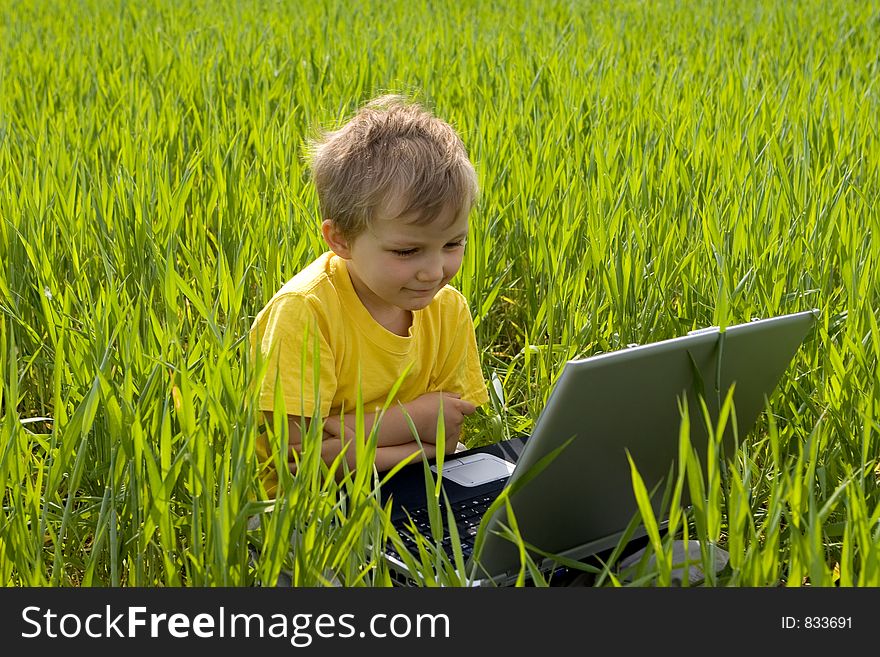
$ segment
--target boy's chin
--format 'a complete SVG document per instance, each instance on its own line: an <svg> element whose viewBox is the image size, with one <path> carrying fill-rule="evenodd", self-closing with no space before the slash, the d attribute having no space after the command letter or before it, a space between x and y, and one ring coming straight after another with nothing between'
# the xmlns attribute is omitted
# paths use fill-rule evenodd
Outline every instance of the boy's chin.
<svg viewBox="0 0 880 657"><path fill-rule="evenodd" d="M415 301L407 303L404 307L405 310L412 311L421 310L427 307L433 301L433 297L431 299Z"/></svg>
<svg viewBox="0 0 880 657"><path fill-rule="evenodd" d="M405 300L406 301L400 305L404 309L410 311L420 310L426 308L432 302L436 295L435 293L431 295L427 295L423 297L418 297Z"/></svg>

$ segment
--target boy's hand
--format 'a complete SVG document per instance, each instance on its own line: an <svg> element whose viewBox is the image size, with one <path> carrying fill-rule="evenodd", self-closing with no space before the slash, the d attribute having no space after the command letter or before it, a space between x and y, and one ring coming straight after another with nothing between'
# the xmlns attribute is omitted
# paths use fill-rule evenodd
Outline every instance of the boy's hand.
<svg viewBox="0 0 880 657"><path fill-rule="evenodd" d="M409 414L422 441L426 446L435 444L438 419L442 403L445 432L445 453L452 453L456 448L465 416L475 413L476 407L471 402L461 399L458 393L432 392L423 395L414 400L403 405L403 409L395 407L390 408L381 424L378 436L378 448L409 444L414 441L409 425L403 413ZM348 413L341 422L337 415L324 419L323 434L324 440L338 440L345 434L346 441L352 440L355 434L355 417ZM377 417L377 413L365 413L365 430L369 433Z"/></svg>
<svg viewBox="0 0 880 657"><path fill-rule="evenodd" d="M442 408L446 442L444 451L451 453L456 447L465 416L475 413L476 406L455 393L439 392L433 392L422 395L413 402L417 414L422 422L416 422L420 438L425 442L435 443L435 439L438 419L442 403Z"/></svg>
<svg viewBox="0 0 880 657"><path fill-rule="evenodd" d="M338 438L337 439L341 437L343 432L341 423L338 417L330 416L323 420L323 440ZM353 433L347 435L350 437Z"/></svg>

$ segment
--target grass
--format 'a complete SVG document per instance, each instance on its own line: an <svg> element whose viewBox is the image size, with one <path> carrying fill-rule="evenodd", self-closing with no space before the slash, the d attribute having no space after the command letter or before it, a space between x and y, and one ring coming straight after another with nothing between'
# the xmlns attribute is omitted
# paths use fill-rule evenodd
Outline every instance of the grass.
<svg viewBox="0 0 880 657"><path fill-rule="evenodd" d="M251 390L258 368L247 355L246 333L257 311L281 283L321 252L316 199L301 158L304 139L319 127L336 124L366 100L388 89L416 95L459 129L477 165L482 191L458 285L471 304L487 382L497 380L505 393L470 426L469 442L529 430L566 359L681 335L689 329L818 307L823 317L732 462L714 465L692 458L686 430L682 434L683 464L667 499L681 532L730 551L730 568L708 585L880 585L878 462L878 245L880 73L880 10L872 3L839 0L702 2L390 3L153 2L21 0L0 13L0 294L0 582L7 585L173 586L272 583L284 568L298 585L326 584L331 570L347 585L388 585L389 576L373 548L390 529L365 467L338 484L313 465L308 476L285 479L278 500L267 501L256 483L254 443L258 431ZM413 557L426 582L463 583L429 542ZM664 556L640 583L668 580L669 562ZM701 504L676 510L675 493L686 487ZM658 533L648 551L668 556L670 543ZM621 583L610 564L596 583Z"/></svg>

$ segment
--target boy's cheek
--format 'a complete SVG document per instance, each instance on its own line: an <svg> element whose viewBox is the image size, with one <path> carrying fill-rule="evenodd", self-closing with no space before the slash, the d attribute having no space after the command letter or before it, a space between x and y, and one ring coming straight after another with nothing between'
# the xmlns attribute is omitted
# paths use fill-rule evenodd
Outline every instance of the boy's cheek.
<svg viewBox="0 0 880 657"><path fill-rule="evenodd" d="M451 273L447 282L459 272L463 261L463 252L458 255L458 257L449 265L449 270Z"/></svg>

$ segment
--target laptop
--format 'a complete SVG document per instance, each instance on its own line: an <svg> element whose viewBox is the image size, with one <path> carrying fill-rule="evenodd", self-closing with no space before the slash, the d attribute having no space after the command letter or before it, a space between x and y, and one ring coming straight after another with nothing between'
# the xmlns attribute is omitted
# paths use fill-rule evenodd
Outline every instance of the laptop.
<svg viewBox="0 0 880 657"><path fill-rule="evenodd" d="M506 586L516 581L522 562L518 547L503 534L510 525L505 504L498 505L485 520L486 510L505 488L523 542L536 548L534 561L547 573L560 565L547 554L580 560L617 546L622 536L644 536L644 529L628 527L638 513L627 451L652 496L655 515L660 513L664 483L677 460L682 403L688 404L692 443L704 465L708 437L699 400L701 396L714 422L732 384L736 434L741 440L753 425L819 314L813 310L729 326L722 332L717 327L695 330L685 336L567 362L529 436L447 456L439 469L444 490L455 517L469 584ZM429 538L424 465L418 462L400 469L381 487L382 500L392 504L392 520L407 545L413 545L410 523ZM396 582L412 582L405 560L389 544L384 554ZM725 459L733 455L736 443L731 416L721 442ZM479 525L485 525L478 555L473 553ZM447 529L439 547L451 554L451 540ZM442 519L446 522L446 508L441 494ZM436 480L438 467L432 464L432 474Z"/></svg>

